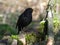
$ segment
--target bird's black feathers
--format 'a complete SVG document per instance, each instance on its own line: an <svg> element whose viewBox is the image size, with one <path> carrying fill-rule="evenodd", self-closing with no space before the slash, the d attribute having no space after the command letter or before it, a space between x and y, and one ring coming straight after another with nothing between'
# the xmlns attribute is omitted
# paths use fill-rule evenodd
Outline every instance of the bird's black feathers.
<svg viewBox="0 0 60 45"><path fill-rule="evenodd" d="M18 27L18 35L20 30L21 32L21 28L22 29L26 26L30 24L32 20L32 15L33 9L32 8L28 8L19 16L16 26L17 29Z"/></svg>

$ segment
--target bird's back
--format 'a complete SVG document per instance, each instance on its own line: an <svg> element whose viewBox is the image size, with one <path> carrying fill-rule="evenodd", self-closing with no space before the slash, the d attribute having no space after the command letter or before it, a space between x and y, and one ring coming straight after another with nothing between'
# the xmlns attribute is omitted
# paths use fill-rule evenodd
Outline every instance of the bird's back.
<svg viewBox="0 0 60 45"><path fill-rule="evenodd" d="M21 15L20 21L20 25L23 27L24 27L30 24L32 20L32 14L28 14L24 15L25 14Z"/></svg>

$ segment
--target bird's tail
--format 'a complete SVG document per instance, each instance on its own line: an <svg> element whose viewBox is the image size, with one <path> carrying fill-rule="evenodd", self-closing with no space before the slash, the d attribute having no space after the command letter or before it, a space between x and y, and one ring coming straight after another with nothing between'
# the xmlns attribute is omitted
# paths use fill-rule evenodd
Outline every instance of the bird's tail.
<svg viewBox="0 0 60 45"><path fill-rule="evenodd" d="M15 27L16 29L17 27L17 22Z"/></svg>
<svg viewBox="0 0 60 45"><path fill-rule="evenodd" d="M20 31L18 29L18 35Z"/></svg>
<svg viewBox="0 0 60 45"><path fill-rule="evenodd" d="M21 27L18 27L18 35L21 30Z"/></svg>
<svg viewBox="0 0 60 45"><path fill-rule="evenodd" d="M18 29L17 23L15 27L17 29ZM19 34L19 31L17 30L17 34Z"/></svg>

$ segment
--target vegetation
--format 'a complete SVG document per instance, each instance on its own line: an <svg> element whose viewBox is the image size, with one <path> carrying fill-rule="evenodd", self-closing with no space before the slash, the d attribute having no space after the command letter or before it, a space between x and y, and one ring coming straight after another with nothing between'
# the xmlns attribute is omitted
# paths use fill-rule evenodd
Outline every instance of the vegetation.
<svg viewBox="0 0 60 45"><path fill-rule="evenodd" d="M16 39L18 41L19 45L23 45L23 43L18 39L18 35L17 35L17 29L15 29L15 24L16 24L17 17L24 11L24 9L26 9L27 7L30 7L30 6L34 8L33 17L34 19L32 20L35 21L35 18L36 20L39 20L40 18L37 19L37 17L39 17L39 16L36 16L36 15L39 15L41 11L41 13L44 13L43 15L41 14L42 16L45 15L44 10L46 7L45 5L47 5L47 3L48 1L46 1L44 0L45 2L42 1L42 2L39 2L39 0L37 1L34 0L34 1L32 1L31 3L29 1L26 0L27 1L19 0L19 1L17 1L18 3L16 3L16 1L12 1L12 2L8 0L8 1L1 1L2 3L0 3L0 5L1 7L0 8L2 8L2 9L0 9L1 10L0 13L5 15L6 14L7 15L7 18L6 19L7 21L6 21L8 24L0 24L0 39L2 39L4 37L4 35L8 34L8 35L12 35L10 37L13 40L13 39ZM58 37L60 38L60 35L57 34L60 33L60 0L54 0L54 1L52 0L53 3L54 5L53 6L52 9L54 9L51 11L55 14L53 14L53 25L54 27L53 27L53 31L55 36L55 40ZM27 44L29 44L32 45L33 43L36 42L37 40L40 40L41 36L45 37L43 36L44 24L46 22L44 20L39 23L39 26L38 29L35 29L38 30L39 33L41 33L39 35L38 34L37 35L35 33L32 32L32 33L26 34L25 38L26 38ZM35 26L35 22L33 22L29 25L29 31L32 27ZM3 19L3 17L0 17L0 22L2 22ZM41 5L42 8L40 9L40 6L38 5L43 4ZM47 39L47 36L45 40ZM35 15L36 17L34 18ZM38 14L39 11L39 14ZM7 2L9 2L7 3ZM44 18L42 17L42 18ZM13 3L14 2L14 3ZM37 2L38 2L38 3ZM46 2L46 3L45 3ZM39 9L38 8L39 8ZM44 8L44 9L43 8ZM33 29L32 29L33 30ZM58 36L57 35L58 35ZM12 42L12 41L11 42Z"/></svg>
<svg viewBox="0 0 60 45"><path fill-rule="evenodd" d="M0 24L0 35L4 35L5 33L9 33L14 35L17 34L17 30L14 30L16 29L12 27L7 24Z"/></svg>
<svg viewBox="0 0 60 45"><path fill-rule="evenodd" d="M29 33L31 34L26 34L25 39L26 37L27 44L28 44L32 45L36 40L36 35L33 33Z"/></svg>

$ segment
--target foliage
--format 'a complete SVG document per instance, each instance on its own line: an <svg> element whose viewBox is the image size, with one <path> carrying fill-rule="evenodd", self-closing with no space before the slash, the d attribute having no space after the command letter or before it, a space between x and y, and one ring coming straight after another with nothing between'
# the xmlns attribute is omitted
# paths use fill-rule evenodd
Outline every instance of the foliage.
<svg viewBox="0 0 60 45"><path fill-rule="evenodd" d="M54 30L55 34L59 31L60 26L60 22L58 18L56 17L54 17L53 22L54 26Z"/></svg>
<svg viewBox="0 0 60 45"><path fill-rule="evenodd" d="M39 32L42 33L43 33L44 27L45 20L44 22L44 20L40 22Z"/></svg>
<svg viewBox="0 0 60 45"><path fill-rule="evenodd" d="M45 20L43 20L40 22L39 31L39 35L37 36L37 40L41 39L39 40L45 40L46 39L47 41L47 35L44 34L44 30L45 26L44 28L45 24Z"/></svg>
<svg viewBox="0 0 60 45"><path fill-rule="evenodd" d="M53 31L56 35L57 33L60 29L60 22L58 17L56 16L54 16L53 19L53 27L54 25L53 29L54 29ZM43 34L44 26L45 21L44 20L40 22L40 26L39 29L40 35L38 36L43 36L44 32Z"/></svg>
<svg viewBox="0 0 60 45"><path fill-rule="evenodd" d="M18 44L19 45L23 45L23 43L19 40L18 35L12 35L11 37L12 39L16 39Z"/></svg>
<svg viewBox="0 0 60 45"><path fill-rule="evenodd" d="M18 42L17 41L18 45L23 45L23 43L19 40L17 40Z"/></svg>
<svg viewBox="0 0 60 45"><path fill-rule="evenodd" d="M59 30L60 26L60 22L58 17L56 16L54 16L53 19L54 31L53 29L54 33L57 33ZM44 20L40 22L39 32L42 33L43 33L44 25L45 21Z"/></svg>
<svg viewBox="0 0 60 45"><path fill-rule="evenodd" d="M6 33L14 34L14 35L18 33L16 32L17 30L10 26L6 24L0 24L0 35L4 35Z"/></svg>
<svg viewBox="0 0 60 45"><path fill-rule="evenodd" d="M27 44L31 43L32 45L33 41L34 43L36 39L36 35L33 33L29 33L31 34L26 34L25 39L26 37Z"/></svg>
<svg viewBox="0 0 60 45"><path fill-rule="evenodd" d="M12 35L11 37L12 39L16 39L18 44L19 45L23 45L23 43L19 40L18 35Z"/></svg>
<svg viewBox="0 0 60 45"><path fill-rule="evenodd" d="M11 37L12 39L16 39L17 41L18 37L17 35L12 35Z"/></svg>
<svg viewBox="0 0 60 45"><path fill-rule="evenodd" d="M4 35L0 35L0 41L2 39Z"/></svg>

